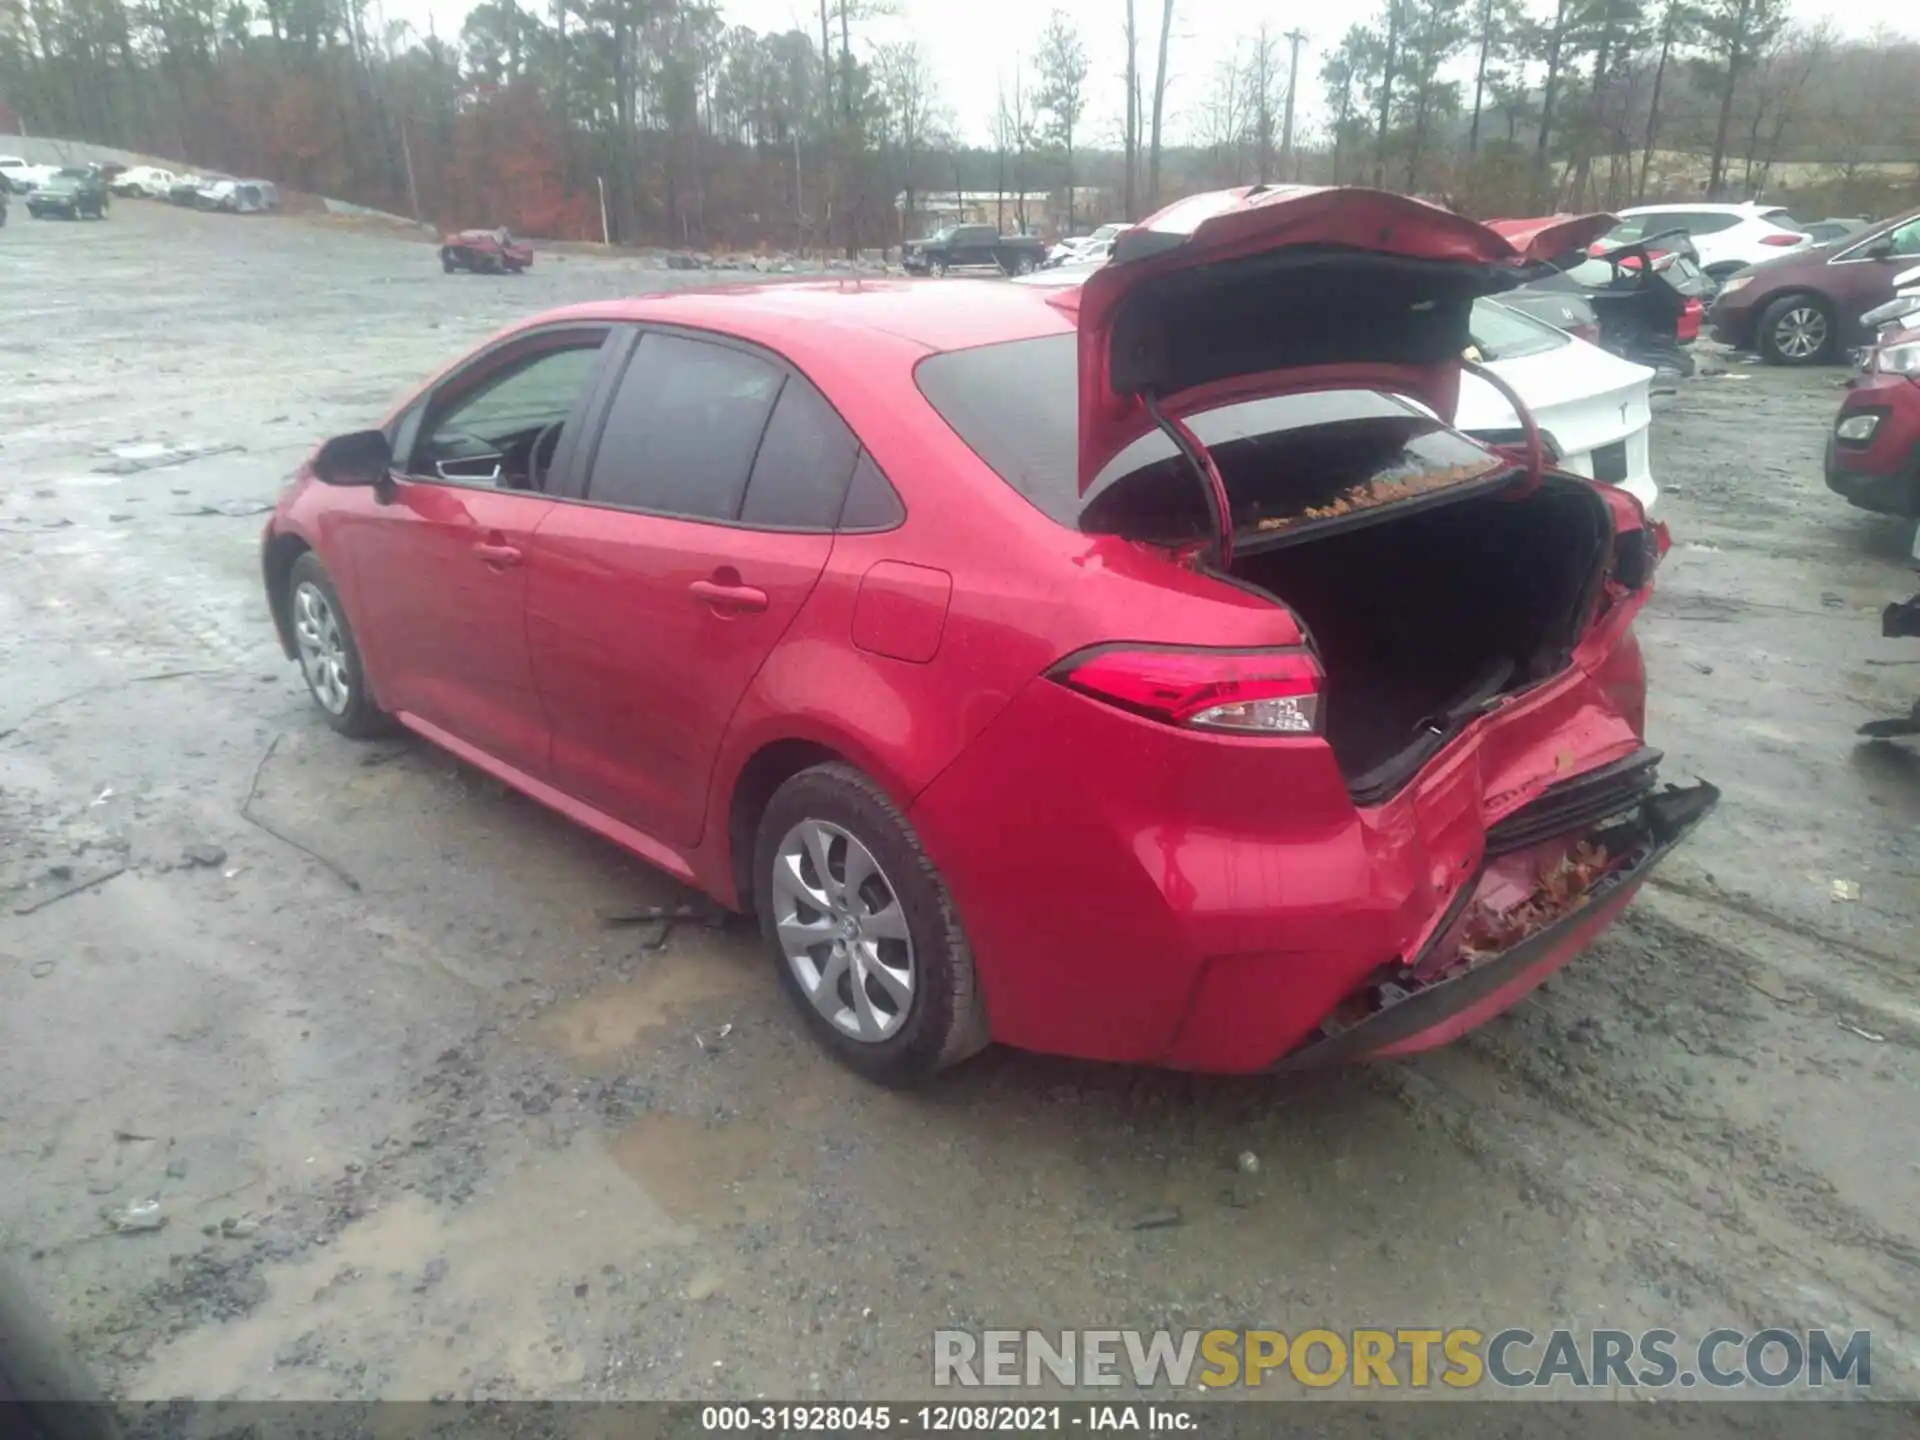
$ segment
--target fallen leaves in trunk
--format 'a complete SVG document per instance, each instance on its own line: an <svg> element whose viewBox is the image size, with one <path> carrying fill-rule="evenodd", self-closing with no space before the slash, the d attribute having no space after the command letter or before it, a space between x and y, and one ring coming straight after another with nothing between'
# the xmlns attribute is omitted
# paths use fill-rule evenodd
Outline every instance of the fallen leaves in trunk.
<svg viewBox="0 0 1920 1440"><path fill-rule="evenodd" d="M1310 521L1330 519L1358 511L1382 507L1448 488L1485 475L1503 464L1501 460L1491 457L1483 462L1409 474L1399 478L1380 476L1349 488L1327 505L1306 507L1295 515L1268 516L1257 521L1254 529L1263 532L1272 532Z"/></svg>
<svg viewBox="0 0 1920 1440"><path fill-rule="evenodd" d="M1543 868L1531 894L1524 902L1502 912L1479 902L1469 912L1462 934L1460 958L1476 962L1503 953L1583 906L1595 884L1615 865L1604 846L1582 841L1558 861Z"/></svg>

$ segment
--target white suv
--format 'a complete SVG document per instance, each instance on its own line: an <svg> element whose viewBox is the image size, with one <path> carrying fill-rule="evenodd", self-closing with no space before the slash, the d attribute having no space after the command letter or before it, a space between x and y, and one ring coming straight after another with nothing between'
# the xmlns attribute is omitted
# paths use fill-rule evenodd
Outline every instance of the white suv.
<svg viewBox="0 0 1920 1440"><path fill-rule="evenodd" d="M1619 212L1623 223L1605 237L1609 244L1625 243L1676 229L1685 230L1698 253L1700 268L1717 281L1744 267L1772 259L1813 242L1785 208L1754 203L1643 206Z"/></svg>

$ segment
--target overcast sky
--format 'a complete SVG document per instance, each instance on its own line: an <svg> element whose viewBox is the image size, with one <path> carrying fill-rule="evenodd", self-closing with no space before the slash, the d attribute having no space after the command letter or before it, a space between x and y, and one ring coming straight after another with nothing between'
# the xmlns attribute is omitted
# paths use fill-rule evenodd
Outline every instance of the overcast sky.
<svg viewBox="0 0 1920 1440"><path fill-rule="evenodd" d="M1011 81L1016 55L1034 50L1052 0L894 0L897 18L869 22L857 30L854 44L909 37L919 40L932 60L942 101L968 139L985 142L1000 83ZM1321 47L1336 44L1345 27L1377 8L1368 0L1338 6L1306 0L1176 0L1166 122L1172 136L1182 135L1220 64L1266 20L1275 36L1297 27L1306 33L1297 124L1312 125L1319 117ZM1087 46L1091 69L1087 126L1089 143L1118 142L1124 98L1124 0L1059 0ZM1842 35L1865 36L1878 26L1920 35L1920 6L1913 0L1849 0L1844 8L1830 0L1790 0L1797 19L1810 25L1830 16ZM725 0L720 7L729 21L764 31L797 28L818 35L818 0ZM405 18L425 32L429 18L441 33L455 38L472 0L380 0L389 18ZM1150 89L1160 7L1156 0L1136 0L1144 87Z"/></svg>

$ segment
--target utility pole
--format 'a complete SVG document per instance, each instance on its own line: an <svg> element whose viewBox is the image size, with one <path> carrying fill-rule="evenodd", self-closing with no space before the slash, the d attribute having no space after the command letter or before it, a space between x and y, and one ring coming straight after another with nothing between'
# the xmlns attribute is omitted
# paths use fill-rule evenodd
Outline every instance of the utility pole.
<svg viewBox="0 0 1920 1440"><path fill-rule="evenodd" d="M404 111L399 119L403 150L403 157L413 219L417 222L422 222L422 217L408 132L408 116Z"/></svg>
<svg viewBox="0 0 1920 1440"><path fill-rule="evenodd" d="M1280 179L1283 183L1292 183L1297 178L1293 172L1293 127L1300 52L1301 46L1307 37L1300 29L1294 29L1285 35L1291 46L1290 68L1284 111Z"/></svg>

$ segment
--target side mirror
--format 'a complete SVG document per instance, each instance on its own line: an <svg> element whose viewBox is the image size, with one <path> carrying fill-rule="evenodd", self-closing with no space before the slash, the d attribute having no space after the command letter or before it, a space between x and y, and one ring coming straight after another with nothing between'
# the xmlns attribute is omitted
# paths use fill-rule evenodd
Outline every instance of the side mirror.
<svg viewBox="0 0 1920 1440"><path fill-rule="evenodd" d="M326 484L340 486L380 486L388 480L393 459L391 445L383 431L367 430L334 437L325 442L313 458L311 469L316 478Z"/></svg>
<svg viewBox="0 0 1920 1440"><path fill-rule="evenodd" d="M1869 257L1877 259L1888 259L1893 257L1895 253L1895 248L1891 237L1882 236L1869 245L1866 252Z"/></svg>

